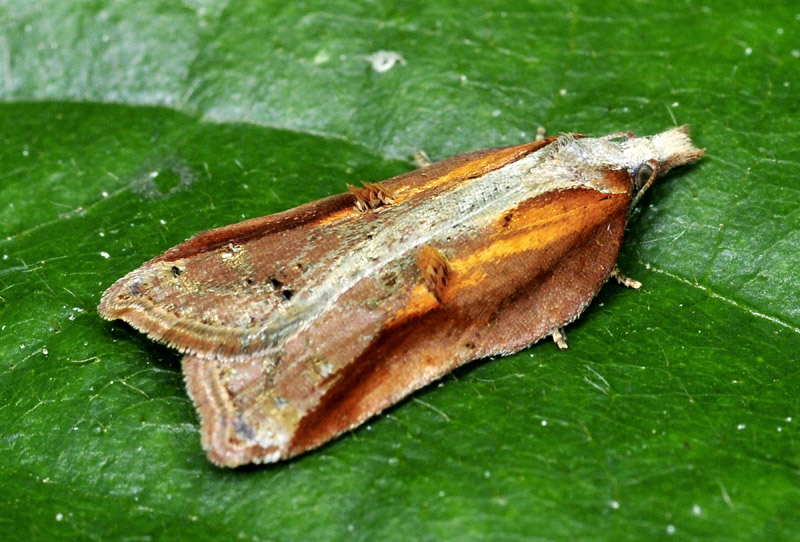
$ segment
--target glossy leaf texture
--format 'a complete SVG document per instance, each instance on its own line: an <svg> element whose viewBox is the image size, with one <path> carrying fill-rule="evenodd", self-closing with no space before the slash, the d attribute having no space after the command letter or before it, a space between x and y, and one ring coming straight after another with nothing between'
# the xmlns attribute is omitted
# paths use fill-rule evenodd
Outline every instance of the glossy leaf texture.
<svg viewBox="0 0 800 542"><path fill-rule="evenodd" d="M762 7L722 2L606 4L584 1L355 3L351 2L33 2L10 0L0 7L0 538L42 540L174 539L535 540L793 540L800 531L800 376L796 367L800 350L800 201L796 171L800 19L789 4ZM645 134L690 122L695 143L709 149L702 161L657 183L632 217L619 266L644 284L639 292L608 284L581 319L567 328L568 351L546 341L511 357L472 363L415 395L353 433L287 464L225 471L210 465L199 445L198 420L184 389L178 355L120 324L101 321L95 308L103 289L124 274L196 232L280 210L413 169L412 154L423 148L434 160L469 150L531 141L540 125L551 133L579 131L595 135L626 129ZM379 50L398 53L403 61L377 72L370 61Z"/></svg>

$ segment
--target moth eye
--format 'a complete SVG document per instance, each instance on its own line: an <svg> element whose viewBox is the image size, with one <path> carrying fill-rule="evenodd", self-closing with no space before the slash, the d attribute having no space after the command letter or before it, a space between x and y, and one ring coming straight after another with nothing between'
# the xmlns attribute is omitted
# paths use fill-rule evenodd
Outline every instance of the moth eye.
<svg viewBox="0 0 800 542"><path fill-rule="evenodd" d="M634 180L637 191L641 190L644 187L652 180L656 172L656 170L651 163L647 162L640 166L634 173Z"/></svg>

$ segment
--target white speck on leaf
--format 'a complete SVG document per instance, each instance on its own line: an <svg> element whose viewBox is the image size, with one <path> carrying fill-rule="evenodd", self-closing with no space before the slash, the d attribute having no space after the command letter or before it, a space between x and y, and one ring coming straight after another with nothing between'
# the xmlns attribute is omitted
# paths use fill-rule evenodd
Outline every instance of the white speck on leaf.
<svg viewBox="0 0 800 542"><path fill-rule="evenodd" d="M407 63L405 59L397 52L380 50L363 58L370 63L373 70L379 73L384 73L389 71L397 64L406 65Z"/></svg>
<svg viewBox="0 0 800 542"><path fill-rule="evenodd" d="M330 54L323 49L316 53L312 60L315 65L319 65L327 63L330 59Z"/></svg>

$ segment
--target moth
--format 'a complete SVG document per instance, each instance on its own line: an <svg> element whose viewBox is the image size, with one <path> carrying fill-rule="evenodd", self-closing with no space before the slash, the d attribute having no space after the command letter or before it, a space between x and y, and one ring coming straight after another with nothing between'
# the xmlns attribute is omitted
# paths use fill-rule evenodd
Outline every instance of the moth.
<svg viewBox="0 0 800 542"><path fill-rule="evenodd" d="M658 177L675 167L696 161L705 151L693 146L686 125L645 138L627 132L592 138L573 133L520 145L462 154L380 183L348 186L348 191L283 212L197 234L121 278L104 293L98 310L105 319L122 319L147 336L182 351L185 382L201 419L202 444L211 462L227 467L282 460L310 450L351 429L413 392L470 360L516 352L549 335L566 348L563 327L577 318L611 276L634 288L639 284L618 274L616 260L631 209Z"/></svg>

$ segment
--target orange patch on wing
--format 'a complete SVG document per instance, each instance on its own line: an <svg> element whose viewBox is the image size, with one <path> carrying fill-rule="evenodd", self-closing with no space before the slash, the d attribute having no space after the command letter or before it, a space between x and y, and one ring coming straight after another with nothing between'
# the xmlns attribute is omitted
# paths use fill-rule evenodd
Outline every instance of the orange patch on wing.
<svg viewBox="0 0 800 542"><path fill-rule="evenodd" d="M402 308L398 310L387 319L387 327L391 326L408 318L418 315L426 313L436 308L441 304L433 297L426 286L421 284L413 286L408 303Z"/></svg>
<svg viewBox="0 0 800 542"><path fill-rule="evenodd" d="M573 192L573 201L565 202L563 197L548 203L550 194L538 197L528 203L528 209L524 203L518 209L507 212L499 222L500 226L490 235L487 245L451 262L452 268L459 270L459 280L452 288L457 289L475 287L490 277L480 268L487 262L501 260L523 252L540 250L584 229L587 225L595 222L588 217L609 216L622 204L626 204L630 197L604 194L595 190L577 189ZM620 202L620 196L626 200Z"/></svg>
<svg viewBox="0 0 800 542"><path fill-rule="evenodd" d="M512 158L520 154L520 146L497 149L494 152L471 161L444 174L436 177L432 177L427 182L414 186L398 187L397 194L407 192L407 197L447 184L459 179L468 179L477 177L506 165Z"/></svg>
<svg viewBox="0 0 800 542"><path fill-rule="evenodd" d="M327 225L341 221L343 221L351 217L363 214L357 210L354 206L338 210L327 215L312 223L315 226L322 226Z"/></svg>

